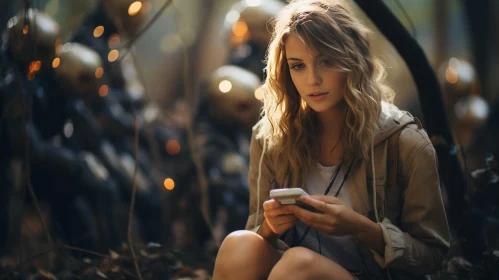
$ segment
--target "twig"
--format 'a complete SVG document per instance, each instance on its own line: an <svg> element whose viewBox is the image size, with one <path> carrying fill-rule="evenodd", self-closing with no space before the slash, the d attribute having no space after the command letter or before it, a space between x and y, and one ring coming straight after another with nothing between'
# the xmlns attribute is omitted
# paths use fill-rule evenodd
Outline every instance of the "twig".
<svg viewBox="0 0 499 280"><path fill-rule="evenodd" d="M194 113L190 112L186 126L188 137L188 141L191 152L190 154L195 166L201 191L201 203L200 208L201 208L203 217L217 246L221 246L221 240L218 240L217 236L214 232L213 224L209 215L210 211L209 195L208 190L208 181L206 177L200 154L194 152L195 145L194 145L193 118ZM190 109L195 108L194 100L192 96L192 91L189 87L191 83L188 81L189 77L189 50L184 39L180 33L178 28L180 24L176 22L177 31L181 40L183 48L184 67L183 71L184 87L184 94ZM175 16L174 16L177 22L180 17ZM180 14L176 8L177 14Z"/></svg>
<svg viewBox="0 0 499 280"><path fill-rule="evenodd" d="M134 118L133 129L134 127L134 161L135 159L134 167L134 171L132 181L132 190L130 206L129 210L128 233L128 241L130 249L134 262L135 267L138 277L138 278L142 280L142 278L139 267L135 252L133 246L132 228L133 222L133 215L135 203L137 187L136 183L137 169L137 160L139 144L138 137L138 129L139 125L136 117L136 113L134 108L132 105L132 109Z"/></svg>
<svg viewBox="0 0 499 280"><path fill-rule="evenodd" d="M129 53L130 49L135 42L150 28L161 15L166 8L174 1L172 0L166 0L166 1L156 14L153 17L140 31L140 32L131 39L122 47L126 49L126 51L121 57L118 61L121 62L122 59Z"/></svg>
<svg viewBox="0 0 499 280"><path fill-rule="evenodd" d="M83 252L97 256L104 257L108 257L108 255L103 254L89 250L79 248L70 246L65 244L60 244L61 247L66 249L76 251Z"/></svg>

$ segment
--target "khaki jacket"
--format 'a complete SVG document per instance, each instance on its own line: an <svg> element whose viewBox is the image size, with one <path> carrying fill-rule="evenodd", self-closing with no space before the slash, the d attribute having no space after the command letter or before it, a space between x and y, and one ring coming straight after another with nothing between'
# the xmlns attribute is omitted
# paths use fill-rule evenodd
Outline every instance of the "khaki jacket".
<svg viewBox="0 0 499 280"><path fill-rule="evenodd" d="M359 243L366 268L370 273L377 274L381 271L393 279L429 279L431 275L440 269L444 257L448 250L450 235L446 216L441 195L437 167L436 153L426 132L415 124L408 124L415 120L409 113L400 110L394 106L384 103L378 122L380 128L374 140L374 158L355 162L346 183L354 210L376 222L381 226L386 245L384 255L380 255ZM263 140L256 138L259 123L254 128L250 151L249 185L250 189L250 214L245 229L257 231L263 221L263 202L269 199L269 190L283 187L285 182L278 182L274 170L278 168L285 168L287 163L278 161L265 153ZM398 153L397 184L391 187L386 187L387 146L389 137L400 129ZM372 215L373 207L372 162L375 167L375 183L378 220ZM288 246L283 242L279 242L278 249L285 250Z"/></svg>

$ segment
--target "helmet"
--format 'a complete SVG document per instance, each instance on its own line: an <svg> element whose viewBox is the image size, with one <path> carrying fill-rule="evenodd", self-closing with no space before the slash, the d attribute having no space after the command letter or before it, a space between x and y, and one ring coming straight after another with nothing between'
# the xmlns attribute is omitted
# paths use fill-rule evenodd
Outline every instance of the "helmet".
<svg viewBox="0 0 499 280"><path fill-rule="evenodd" d="M237 66L227 65L219 68L212 74L208 81L207 88L208 109L210 117L218 124L229 127L249 129L258 121L260 110L262 106L262 102L255 97L255 93L261 83L260 79L254 74L249 71Z"/></svg>
<svg viewBox="0 0 499 280"><path fill-rule="evenodd" d="M24 11L9 20L6 33L6 39L8 42L12 55L25 67L35 62L39 62L37 71L42 67L50 67L55 56L56 44L58 43L59 29L59 25L50 17L46 14L36 10L28 9L24 14Z"/></svg>
<svg viewBox="0 0 499 280"><path fill-rule="evenodd" d="M253 42L261 49L266 50L272 35L271 33L270 22L275 15L284 7L283 3L275 0L268 0L259 2L246 0L236 3L233 6L226 16L224 27L225 31L230 34L230 39L231 47L235 49L249 41Z"/></svg>
<svg viewBox="0 0 499 280"><path fill-rule="evenodd" d="M260 77L263 73L265 54L272 35L271 20L281 9L284 5L280 2L275 0L269 0L258 2L254 0L246 0L235 4L227 15L224 26L224 36L230 43L230 53L229 64L238 65L251 71Z"/></svg>
<svg viewBox="0 0 499 280"><path fill-rule="evenodd" d="M60 49L57 54L59 60L57 64L54 64L56 77L62 90L67 93L76 98L81 97L84 101L89 101L98 94L104 97L107 93L107 87L100 79L102 68L102 63L100 58L96 52L89 48L79 43L65 43Z"/></svg>

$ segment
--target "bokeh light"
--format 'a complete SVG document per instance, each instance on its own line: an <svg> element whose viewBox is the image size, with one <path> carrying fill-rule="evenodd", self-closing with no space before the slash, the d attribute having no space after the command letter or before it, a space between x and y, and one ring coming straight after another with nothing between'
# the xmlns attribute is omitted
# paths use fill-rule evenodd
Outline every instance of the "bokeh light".
<svg viewBox="0 0 499 280"><path fill-rule="evenodd" d="M120 35L116 33L116 34L111 35L108 40L108 44L109 48L116 48L120 43Z"/></svg>
<svg viewBox="0 0 499 280"><path fill-rule="evenodd" d="M97 78L101 78L103 75L104 71L102 67L98 67L95 72L95 77Z"/></svg>
<svg viewBox="0 0 499 280"><path fill-rule="evenodd" d="M177 155L180 151L181 147L178 141L176 140L168 140L166 144L166 149L168 154L171 155Z"/></svg>
<svg viewBox="0 0 499 280"><path fill-rule="evenodd" d="M242 21L238 21L238 22L234 24L232 30L234 35L239 37L243 37L247 35L248 31L248 27L246 23Z"/></svg>
<svg viewBox="0 0 499 280"><path fill-rule="evenodd" d="M97 38L101 36L102 36L102 35L104 32L104 27L102 26L97 26L94 30L93 32L93 36Z"/></svg>
<svg viewBox="0 0 499 280"><path fill-rule="evenodd" d="M167 177L164 181L164 187L168 190L173 190L175 186L175 184L173 180L174 179L168 178Z"/></svg>
<svg viewBox="0 0 499 280"><path fill-rule="evenodd" d="M54 68L57 68L60 64L60 58L56 57L56 59L55 57L52 63L52 67Z"/></svg>
<svg viewBox="0 0 499 280"><path fill-rule="evenodd" d="M256 89L254 93L256 99L262 101L263 101L263 91L261 87L260 87Z"/></svg>
<svg viewBox="0 0 499 280"><path fill-rule="evenodd" d="M119 56L119 51L115 49L113 50L111 50L108 55L108 60L109 62L113 62L117 60Z"/></svg>
<svg viewBox="0 0 499 280"><path fill-rule="evenodd" d="M454 68L449 66L446 70L445 77L446 75L446 79L449 83L454 84L458 82L459 78L457 70Z"/></svg>
<svg viewBox="0 0 499 280"><path fill-rule="evenodd" d="M99 96L101 97L105 97L107 94L109 89L107 85L102 85L99 89Z"/></svg>
<svg viewBox="0 0 499 280"><path fill-rule="evenodd" d="M220 82L219 87L220 91L224 93L225 93L229 92L232 88L232 84L231 82L227 80L224 80Z"/></svg>
<svg viewBox="0 0 499 280"><path fill-rule="evenodd" d="M135 1L129 6L128 10L128 14L131 16L136 16L134 15L138 14L142 7L142 3L139 1Z"/></svg>

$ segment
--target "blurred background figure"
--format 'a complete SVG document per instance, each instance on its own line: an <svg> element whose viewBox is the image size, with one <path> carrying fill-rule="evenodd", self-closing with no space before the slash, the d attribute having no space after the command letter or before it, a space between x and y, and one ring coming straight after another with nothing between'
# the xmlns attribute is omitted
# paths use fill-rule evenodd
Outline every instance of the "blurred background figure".
<svg viewBox="0 0 499 280"><path fill-rule="evenodd" d="M263 80L263 70L265 66L265 56L267 48L271 38L272 23L272 19L284 5L282 2L276 0L258 1L248 1L245 0L235 3L225 17L224 30L224 39L229 41L230 49L228 63L242 67L252 72Z"/></svg>
<svg viewBox="0 0 499 280"><path fill-rule="evenodd" d="M232 65L226 65L217 69L212 75L201 87L202 98L200 107L195 118L195 148L194 153L201 158L206 177L208 181L211 206L211 215L217 226L217 233L222 238L232 231L244 228L245 224L244 217L248 217L249 205L248 171L249 165L249 146L253 127L259 119L262 103L258 96L261 80L253 73L240 67Z"/></svg>
<svg viewBox="0 0 499 280"><path fill-rule="evenodd" d="M17 244L22 214L22 202L26 193L22 191L30 181L25 180L29 173L31 184L39 197L49 203L54 220L54 229L67 243L84 248L96 250L98 243L98 230L94 219L100 220L100 224L112 226L113 207L117 197L116 186L98 174L98 162L88 160L89 154L79 154L72 150L61 146L59 139L65 128L65 123L70 117L68 105L80 92L62 90L56 80L52 64L57 62L55 55L59 32L58 24L46 14L31 9L11 19L4 40L2 56L2 116L6 119L2 124L1 146L2 150L2 180L7 183L2 185L2 199L8 200L3 204L7 207L8 223L2 225L2 229L8 229L11 236L7 239L13 245ZM88 97L92 95L91 86L84 94ZM112 244L105 244L100 249L114 246Z"/></svg>

